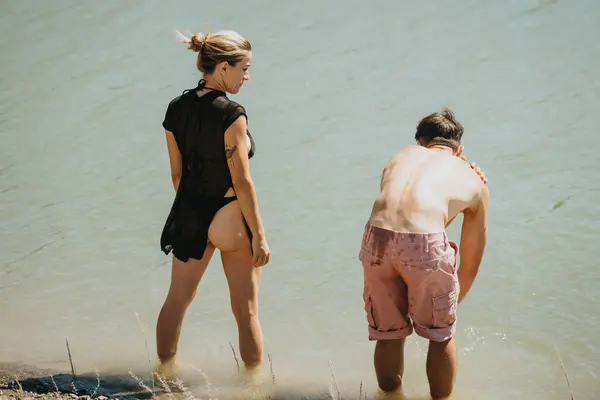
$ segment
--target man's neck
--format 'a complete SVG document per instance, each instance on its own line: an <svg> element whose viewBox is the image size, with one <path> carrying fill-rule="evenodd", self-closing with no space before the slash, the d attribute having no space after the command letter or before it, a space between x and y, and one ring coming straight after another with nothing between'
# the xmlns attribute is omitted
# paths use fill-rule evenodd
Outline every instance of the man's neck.
<svg viewBox="0 0 600 400"><path fill-rule="evenodd" d="M444 145L440 144L432 144L434 145L426 146L428 149L442 152L446 152L452 154L456 153L455 152L455 150L449 146Z"/></svg>

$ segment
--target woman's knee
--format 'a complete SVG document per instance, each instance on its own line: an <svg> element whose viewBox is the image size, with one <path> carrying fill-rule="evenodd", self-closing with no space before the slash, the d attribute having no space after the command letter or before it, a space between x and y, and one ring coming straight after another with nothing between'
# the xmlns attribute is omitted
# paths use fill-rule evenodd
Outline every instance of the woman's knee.
<svg viewBox="0 0 600 400"><path fill-rule="evenodd" d="M240 301L232 300L231 306L233 314L236 320L240 326L252 324L251 323L258 318L258 307L256 301Z"/></svg>
<svg viewBox="0 0 600 400"><path fill-rule="evenodd" d="M190 290L181 289L179 290L170 290L167 296L166 303L170 306L178 308L187 309L194 299L196 295L196 290Z"/></svg>
<svg viewBox="0 0 600 400"><path fill-rule="evenodd" d="M237 321L241 324L248 323L258 316L258 303L259 277L260 271L251 265L251 260L237 259L236 254L230 253L223 255L224 267L230 292L231 309Z"/></svg>

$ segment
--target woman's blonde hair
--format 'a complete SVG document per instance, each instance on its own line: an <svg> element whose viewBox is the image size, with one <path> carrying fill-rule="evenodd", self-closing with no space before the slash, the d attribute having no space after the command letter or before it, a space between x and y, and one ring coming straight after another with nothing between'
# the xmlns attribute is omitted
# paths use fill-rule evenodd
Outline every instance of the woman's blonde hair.
<svg viewBox="0 0 600 400"><path fill-rule="evenodd" d="M197 69L203 73L212 73L218 63L225 61L234 66L243 59L251 49L251 45L249 41L238 33L234 31L226 30L204 35L201 33L195 33L188 38L179 32L176 33L182 43L188 44L188 49L198 53L197 62Z"/></svg>

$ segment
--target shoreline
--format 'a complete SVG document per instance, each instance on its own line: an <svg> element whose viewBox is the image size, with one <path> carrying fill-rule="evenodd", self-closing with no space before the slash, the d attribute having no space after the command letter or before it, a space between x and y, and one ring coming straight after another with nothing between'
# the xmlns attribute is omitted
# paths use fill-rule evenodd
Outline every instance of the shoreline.
<svg viewBox="0 0 600 400"><path fill-rule="evenodd" d="M56 388L52 391L43 384L43 377L58 375L56 371L52 371L34 368L18 363L0 363L0 399L67 399L82 398L91 399L91 396L87 396L83 395L79 396L72 393L66 393L62 391L57 391ZM38 384L34 383L39 380Z"/></svg>
<svg viewBox="0 0 600 400"><path fill-rule="evenodd" d="M211 392L211 385L207 380L204 386L204 394L194 393L180 380L166 382L163 380L152 382L147 375L143 378L136 376L133 372L102 376L97 372L78 374L73 375L71 371L67 372L33 367L20 363L0 363L0 400L9 399L39 399L46 400L53 399L120 400L161 398L194 400L195 399L217 399L226 400L232 398L240 399L240 394L244 394L244 399L279 400L329 400L341 398L336 384L328 389L320 385L310 388L288 388L274 386L265 390L260 382L246 382L243 388L231 387L216 388L215 398ZM361 385L360 400L368 398L366 392L363 396ZM348 400L359 400L357 395L355 399L344 397Z"/></svg>
<svg viewBox="0 0 600 400"><path fill-rule="evenodd" d="M97 399L101 400L114 399L124 400L131 399L143 399L159 397L164 393L158 387L153 391L147 387L143 380L132 373L121 375L102 377L97 372L72 375L73 373L33 367L20 363L0 363L0 399Z"/></svg>

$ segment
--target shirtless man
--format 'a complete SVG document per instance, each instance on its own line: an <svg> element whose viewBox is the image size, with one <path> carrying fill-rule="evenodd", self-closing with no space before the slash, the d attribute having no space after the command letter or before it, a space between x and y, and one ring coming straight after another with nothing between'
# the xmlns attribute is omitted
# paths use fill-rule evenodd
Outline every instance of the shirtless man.
<svg viewBox="0 0 600 400"><path fill-rule="evenodd" d="M385 393L401 388L404 363L403 352L406 337L413 332L430 340L426 366L432 399L448 399L452 393L456 374L457 355L454 340L457 304L463 300L476 277L486 244L489 195L485 175L473 164L469 165L461 154L463 148L460 143L464 129L449 109L426 116L419 122L415 136L417 144L406 147L393 156L383 170L380 193L376 199L363 236L359 258L363 264L365 309L369 328L369 340L377 341L374 354L374 365L379 386ZM459 213L463 213L463 220L460 247L449 241L445 229ZM456 268L457 254L460 258L460 266Z"/></svg>

